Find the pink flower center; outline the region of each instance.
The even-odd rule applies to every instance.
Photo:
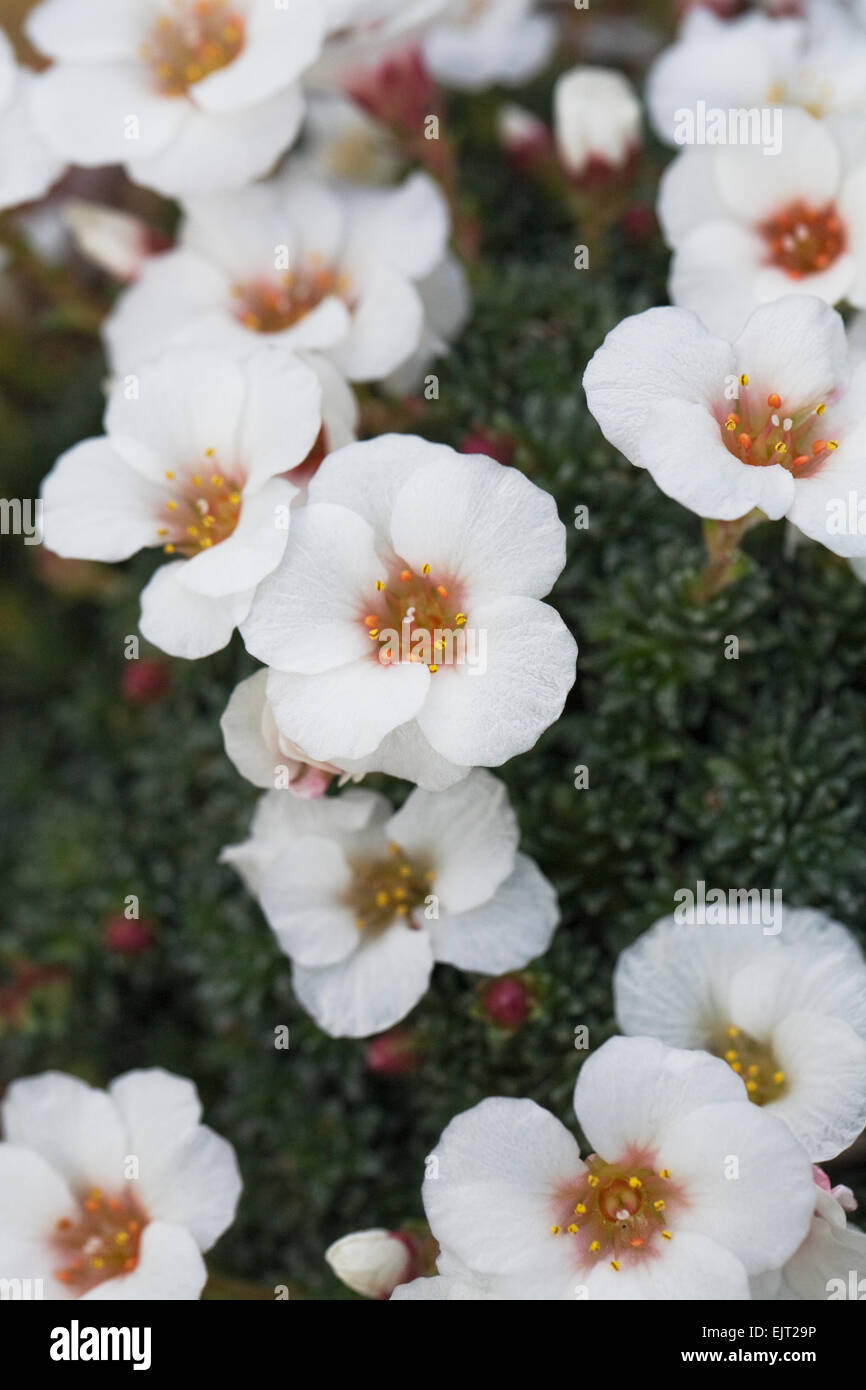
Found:
[[[747,372],[739,377],[739,396],[733,411],[720,407],[717,413],[725,446],[740,462],[754,466],[780,465],[798,477],[814,475],[840,445],[838,439],[829,438],[826,419],[827,402],[820,401],[804,406],[787,403],[778,392],[771,391],[768,395],[751,383]]]
[[[338,297],[348,301],[349,285],[347,277],[337,270],[324,264],[311,263],[297,271],[286,271],[275,281],[262,278],[247,285],[236,285],[232,292],[235,302],[235,316],[244,326],[257,333],[268,334],[282,332],[294,326],[312,312],[327,298]]]
[[[715,1038],[709,1048],[715,1055],[726,1061],[733,1071],[742,1078],[750,1099],[759,1106],[780,1099],[788,1088],[785,1072],[778,1066],[770,1046],[754,1039],[734,1025],[730,1025]]]
[[[377,657],[385,665],[403,661],[424,662],[434,675],[440,667],[453,664],[460,659],[460,645],[467,620],[466,612],[460,611],[461,587],[446,576],[435,576],[426,563],[418,575],[398,559],[387,579],[377,581],[374,596],[362,618]]]
[[[165,477],[170,485],[171,496],[165,501],[164,522],[157,530],[166,554],[177,554],[190,558],[229,538],[238,524],[242,503],[242,485],[222,471],[215,471],[215,451],[209,448],[205,453],[205,461],[199,470],[178,477],[174,471],[166,470]]]
[[[357,860],[352,864],[354,880],[346,896],[346,903],[354,913],[356,925],[360,931],[373,934],[383,931],[397,919],[409,919],[414,911],[422,906],[429,893],[434,875],[428,864],[418,859],[409,858],[399,846],[391,843],[386,855],[368,860]]]
[[[244,22],[242,17],[230,4],[230,0],[172,0],[171,13],[162,13],[139,52],[153,73],[158,90],[165,96],[173,97],[186,95],[190,87],[234,61],[242,50],[244,41]]]
[[[649,1256],[656,1255],[672,1237],[671,1218],[686,1205],[684,1195],[672,1180],[669,1170],[656,1167],[651,1154],[635,1152],[616,1163],[607,1163],[595,1154],[586,1158],[587,1173],[557,1199],[551,1236],[572,1241],[577,1265],[593,1267],[604,1260],[615,1272]]]
[[[50,1242],[60,1265],[54,1272],[55,1278],[68,1287],[79,1297],[107,1280],[130,1273],[138,1265],[141,1235],[148,1219],[128,1191],[116,1197],[105,1195],[95,1187],[79,1202],[79,1214],[75,1217],[62,1219],[56,1223]]]
[[[844,225],[834,205],[830,204],[820,209],[813,208],[801,201],[796,201],[759,225],[758,230],[764,238],[768,249],[768,263],[776,266],[795,279],[818,273],[831,266],[846,249],[846,234]]]

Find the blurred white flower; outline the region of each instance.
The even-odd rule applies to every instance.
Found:
[[[647,80],[647,101],[650,118],[659,137],[674,144],[678,111],[697,109],[699,101],[722,111],[796,105],[816,116],[840,114],[866,115],[866,34],[853,23],[840,5],[812,5],[803,19],[789,16],[774,18],[755,12],[732,19],[720,19],[705,7],[696,7],[687,14],[675,43],[658,56]]]
[[[660,186],[658,214],[666,240],[673,251],[669,285],[671,301],[698,314],[712,331],[734,337],[754,307],[793,293],[816,295],[832,305],[844,299],[866,306],[866,122],[822,122],[794,107],[777,111],[781,148],[768,156],[762,144],[734,144],[685,148],[665,171]]]
[[[42,1280],[42,1297],[51,1300],[198,1300],[207,1276],[202,1256],[231,1224],[242,1185],[232,1145],[200,1123],[201,1106],[193,1083],[155,1068],[130,1072],[116,1079],[105,1093],[65,1074],[50,1072],[11,1084],[2,1103],[4,1142],[0,1144],[0,1274],[4,1280]]]
[[[243,354],[266,340],[297,352],[324,354],[349,380],[378,380],[397,369],[419,349],[425,329],[425,308],[417,285],[443,264],[447,247],[450,216],[439,188],[426,174],[413,174],[397,190],[339,187],[292,174],[231,196],[187,202],[178,248],[153,260],[121,299],[107,322],[105,332],[113,365],[118,368],[159,351],[168,342],[197,343]]]
[[[856,1210],[856,1203],[849,1188],[832,1187],[820,1168],[814,1170],[816,1183],[814,1215],[805,1241],[781,1268],[755,1277],[752,1281],[752,1297],[757,1300],[862,1301],[866,1287],[866,1234],[847,1223],[846,1212]]]
[[[293,985],[300,1001],[324,1031],[335,1037],[362,1037],[381,1032],[405,1017],[426,992],[435,961],[494,976],[521,967],[547,950],[559,916],[555,892],[533,861],[518,852],[519,828],[504,785],[487,772],[477,770],[459,784],[438,794],[415,789],[396,815],[387,799],[372,792],[350,789],[339,796],[304,802],[272,790],[259,801],[248,842],[224,849],[220,859],[233,865],[257,899],[283,950],[293,960]]]
[[[271,0],[59,0],[43,0],[29,14],[25,30],[34,46],[55,63],[35,81],[34,112],[42,137],[62,160],[86,167],[122,163],[134,180],[171,197],[205,194],[240,187],[265,174],[296,138],[304,111],[298,80],[319,54],[325,31],[320,0],[294,0],[290,6],[277,6]]]
[[[436,17],[423,42],[423,53],[431,74],[444,85],[476,92],[496,84],[518,86],[528,81],[545,67],[551,57],[556,40],[556,24],[552,17],[538,13],[536,0],[449,0],[440,15]]]
[[[37,76],[16,62],[14,51],[4,32],[0,29],[0,210],[42,197],[62,173],[66,162],[43,138],[37,128],[32,109],[32,98]]]
[[[119,281],[132,282],[138,277],[147,259],[154,251],[153,235],[146,224],[131,214],[103,205],[71,198],[62,204],[61,215],[63,224],[71,235],[78,252]]]
[[[641,143],[641,107],[633,88],[622,73],[610,69],[594,67],[577,67],[561,76],[554,87],[554,137],[560,160],[569,174],[579,177],[594,169],[616,169],[625,165]]]

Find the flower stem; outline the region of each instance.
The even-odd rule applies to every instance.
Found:
[[[744,516],[732,521],[703,520],[703,532],[708,560],[703,572],[692,588],[691,595],[693,603],[703,605],[741,577],[747,566],[747,558],[740,548],[740,544],[745,535],[756,526],[767,519],[761,509],[755,508]]]

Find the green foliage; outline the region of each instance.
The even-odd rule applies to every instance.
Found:
[[[440,363],[441,399],[417,416],[417,431],[456,444],[480,427],[515,439],[515,464],[555,495],[569,532],[569,564],[553,598],[581,644],[580,675],[566,714],[533,751],[503,769],[522,823],[525,845],[560,891],[563,924],[548,955],[529,970],[537,1002],[529,1023],[510,1036],[483,1020],[477,979],[443,966],[409,1022],[421,1044],[418,1069],[400,1080],[370,1074],[361,1043],[329,1040],[293,1001],[289,969],[257,907],[218,856],[221,847],[244,837],[256,795],[224,757],[217,721],[235,681],[254,668],[240,644],[200,664],[174,662],[172,690],[151,707],[133,707],[120,695],[124,638],[137,630],[137,595],[154,562],[147,556],[106,572],[95,595],[63,597],[40,576],[38,551],[6,537],[0,619],[6,705],[0,737],[3,773],[1,989],[19,963],[64,967],[66,985],[2,1027],[0,1081],[53,1066],[102,1083],[128,1067],[160,1065],[195,1078],[210,1122],[237,1147],[246,1185],[238,1219],[213,1256],[214,1267],[265,1286],[287,1282],[303,1297],[344,1297],[321,1258],[329,1241],[355,1228],[419,1218],[423,1162],[450,1116],[489,1094],[529,1095],[567,1119],[579,1061],[573,1029],[585,1023],[594,1047],[614,1031],[609,976],[618,951],[672,905],[676,887],[695,883],[783,888],[787,902],[822,907],[862,935],[866,889],[863,789],[866,769],[866,591],[843,562],[805,542],[789,554],[783,524],[758,528],[745,542],[751,561],[743,578],[702,607],[689,592],[704,563],[700,523],[609,448],[586,410],[580,385],[584,364],[616,321],[664,299],[665,258],[657,239],[637,249],[612,230],[603,267],[575,271],[572,246],[582,238],[561,207],[508,169],[491,144],[484,109],[478,127],[461,126],[465,185],[473,191],[488,245],[474,284],[474,319],[453,354]],[[57,452],[99,427],[101,362],[90,337],[51,333],[43,321],[24,334],[18,358],[2,350],[3,495],[33,496]],[[103,923],[133,893],[157,932],[152,950],[135,960],[111,954],[103,942]],[[863,1183],[863,1169],[844,1159],[831,1168],[836,1179]],[[274,1028],[290,1027],[290,1050],[274,1049]],[[589,766],[589,790],[574,789],[576,766]],[[571,525],[577,505],[589,508],[588,530]],[[739,660],[724,659],[727,636],[739,637]],[[400,800],[407,786],[370,778]],[[642,175],[651,200],[653,167]]]

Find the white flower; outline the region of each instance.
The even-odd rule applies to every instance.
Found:
[[[423,44],[424,57],[431,74],[445,85],[476,92],[498,83],[518,87],[540,72],[550,59],[556,39],[556,27],[553,18],[536,13],[536,0],[450,0],[432,26]]]
[[[297,352],[325,354],[344,376],[355,381],[381,379],[406,362],[420,347],[425,328],[425,309],[417,284],[435,271],[445,259],[449,229],[447,206],[434,180],[416,173],[397,189],[337,188],[295,174],[227,196],[188,202],[178,248],[151,261],[136,284],[123,295],[105,327],[114,366],[150,355],[169,341],[205,344],[243,353],[267,340]]]
[[[207,1278],[202,1256],[230,1225],[242,1186],[232,1145],[200,1123],[201,1106],[193,1083],[159,1069],[130,1072],[116,1079],[105,1093],[57,1071],[12,1083],[1,1106],[5,1142],[0,1144],[0,1274],[3,1280],[42,1281],[42,1297],[51,1300],[197,1300]]]
[[[72,237],[79,253],[120,281],[130,282],[136,279],[154,249],[150,229],[137,217],[114,208],[86,201],[70,199],[62,205],[62,222]]]
[[[293,959],[293,985],[301,1003],[331,1037],[361,1037],[381,1032],[405,1017],[426,992],[435,961],[494,976],[522,967],[546,950],[559,918],[554,890],[532,861],[518,852],[519,829],[503,783],[479,769],[455,787],[437,794],[415,789],[398,812],[379,794],[351,788],[338,797],[303,802],[272,790],[259,801],[248,842],[223,850],[221,859],[231,862],[259,901],[283,951]]]
[[[784,1124],[749,1103],[741,1081],[725,1064],[703,1053],[678,1051],[649,1038],[609,1040],[583,1064],[575,1091],[575,1113],[593,1151],[583,1162],[573,1135],[554,1116],[530,1100],[490,1098],[451,1121],[429,1159],[422,1195],[431,1228],[442,1249],[489,1282],[488,1290],[510,1299],[748,1299],[748,1276],[781,1266],[803,1240],[812,1214],[814,1185],[808,1158]]]
[[[369,65],[374,65],[396,52],[404,52],[421,38],[431,20],[442,12],[449,0],[322,0],[329,34],[322,56],[306,79],[313,85],[325,88],[340,87],[349,74]]]
[[[851,934],[821,913],[808,909],[785,909],[776,935],[764,935],[764,929],[745,920],[718,925],[686,925],[665,916],[619,956],[614,978],[616,1015],[625,1033],[656,1037],[673,1046],[703,1049],[725,1059],[744,1081],[751,1099],[786,1123],[815,1162],[835,1157],[858,1136],[866,1123],[866,964]]]
[[[866,419],[862,409],[866,370],[861,362],[849,364],[843,322],[837,313],[815,297],[792,295],[757,309],[734,344],[712,335],[693,314],[672,307],[652,309],[622,322],[609,335],[590,363],[583,380],[589,407],[608,439],[637,466],[647,468],[663,491],[701,516],[734,521],[757,507],[774,520],[786,515],[803,532],[843,556],[866,553],[866,536],[850,523],[849,497],[859,485],[866,497]]]
[[[292,795],[307,799],[314,799],[324,794],[335,776],[341,777],[341,782],[350,779],[338,768],[328,763],[318,763],[305,758],[301,751],[282,737],[277,727],[266,693],[268,673],[263,670],[239,683],[232,694],[221,720],[221,727],[227,754],[239,772],[256,786],[268,789],[283,785]]]
[[[381,186],[392,184],[401,172],[405,162],[392,133],[354,102],[336,93],[319,92],[308,97],[303,147],[293,156],[293,170],[301,169],[315,178]]]
[[[605,68],[580,66],[564,74],[558,79],[554,89],[554,136],[561,161],[571,175],[580,176],[594,165],[604,168],[619,168],[626,164],[641,141],[641,106],[630,83],[620,72]]]
[[[781,150],[769,156],[759,144],[685,148],[664,173],[660,187],[658,214],[667,241],[673,250],[669,289],[672,302],[698,313],[712,331],[734,337],[754,307],[792,293],[814,294],[832,304],[846,298],[856,305],[866,304],[866,122],[822,122],[793,107],[778,111],[781,122]]]
[[[461,334],[470,317],[471,301],[468,278],[462,264],[455,256],[448,254],[438,267],[428,276],[416,285],[424,307],[424,324],[421,341],[415,353],[383,381],[384,388],[393,395],[404,396],[413,394],[424,384],[428,370],[439,357],[446,355],[452,342]]]
[[[134,180],[171,197],[236,189],[265,174],[294,140],[302,120],[303,106],[297,79],[318,56],[324,34],[320,0],[293,0],[290,6],[276,6],[273,0],[44,0],[30,14],[26,27],[30,40],[56,64],[38,79],[34,94],[34,112],[43,137],[66,161],[87,167],[122,162]]]
[[[61,175],[66,162],[52,150],[37,130],[32,111],[32,96],[37,79],[34,74],[17,64],[12,46],[4,32],[0,29],[0,209],[11,207],[41,197]]]
[[[430,1277],[420,1277],[396,1287],[391,1295],[391,1301],[502,1301],[505,1296],[494,1291],[495,1279],[485,1278],[476,1274],[452,1255],[442,1251],[437,1261],[437,1275]]]
[[[272,669],[267,692],[281,733],[310,757],[353,772],[382,770],[435,790],[452,784],[474,765],[496,766],[534,745],[541,732],[559,716],[574,677],[576,646],[558,614],[541,601],[565,564],[565,533],[552,499],[515,470],[414,437],[392,435],[346,447],[325,460],[309,487],[308,502],[293,520],[293,541],[280,568],[262,585],[242,632],[249,651]]]
[[[775,18],[753,13],[730,20],[721,20],[705,8],[693,8],[686,17],[676,42],[660,55],[648,76],[647,105],[655,130],[664,141],[674,143],[677,111],[696,111],[699,102],[720,110],[757,109],[782,104],[801,107],[815,115],[845,114],[866,115],[866,38],[838,7],[822,7],[811,22],[789,17]]]
[[[757,1276],[752,1281],[753,1299],[772,1300],[862,1300],[866,1289],[866,1234],[847,1223],[846,1212],[857,1208],[852,1193],[845,1187],[832,1188],[820,1169],[816,1169],[815,1210],[806,1239],[781,1269]]]
[[[339,1279],[354,1292],[371,1299],[388,1299],[395,1287],[411,1277],[415,1263],[414,1252],[408,1240],[400,1233],[377,1228],[352,1233],[334,1242],[325,1253],[325,1259]]]
[[[175,656],[205,656],[228,644],[235,626],[247,616],[257,583],[278,565],[287,545],[290,507],[299,489],[280,475],[304,462],[321,429],[320,390],[314,374],[289,354],[266,347],[242,364],[205,350],[172,349],[114,387],[106,410],[104,437],[83,441],[62,456],[43,484],[45,544],[57,554],[70,558],[122,561],[143,547],[158,546],[177,558],[159,568],[142,594],[141,630],[146,639]]]

